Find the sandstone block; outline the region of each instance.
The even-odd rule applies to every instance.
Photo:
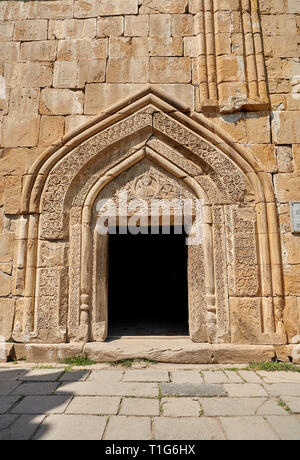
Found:
[[[193,16],[190,14],[177,14],[171,16],[172,26],[172,36],[186,36],[193,35],[193,23],[194,25]]]
[[[300,120],[297,112],[291,111],[284,112],[274,112],[273,115],[274,116],[272,126],[272,130],[274,138],[274,142],[279,145],[298,143],[300,143]]]
[[[150,15],[150,36],[159,37],[167,37],[171,35],[171,16],[167,14],[163,15],[159,15],[153,14],[155,15]]]
[[[102,0],[101,7],[101,15],[103,16],[124,15],[137,14],[138,12],[138,0],[118,0],[118,3],[113,0]]]
[[[174,14],[185,13],[187,9],[187,0],[166,0],[162,3],[161,0],[151,0],[144,2],[140,9],[140,14],[154,14],[152,13],[161,14],[170,13]]]
[[[68,18],[73,16],[73,0],[64,0],[62,3],[60,0],[44,1],[32,2],[29,3],[28,14],[29,19],[43,18],[50,19],[57,19],[62,18],[60,19]]]
[[[3,147],[22,146],[28,146],[28,147],[37,145],[39,124],[39,116],[35,115],[19,116],[21,115],[8,115],[10,116],[5,116],[3,124]]]
[[[87,38],[94,38],[96,35],[96,18],[92,18],[88,19],[76,19],[54,20],[49,20],[49,29],[48,36],[50,40],[80,39]]]
[[[53,78],[52,74],[53,72],[51,64],[34,62],[35,63],[10,63],[5,65],[4,75],[7,86],[11,88],[22,87],[40,87],[51,86]]]
[[[110,83],[149,83],[149,58],[127,58],[112,58],[108,60],[107,77],[107,82]]]
[[[275,150],[275,146],[266,144],[256,144],[254,145],[253,144],[246,146],[252,153],[257,162],[259,163],[266,172],[273,173],[277,172],[278,168],[277,167],[277,162]]]
[[[124,29],[124,21],[123,17],[117,16],[112,16],[110,17],[102,17],[98,18],[97,23],[97,37],[119,36],[123,35]],[[125,20],[130,17],[131,16],[126,16]]]
[[[56,89],[48,88],[43,90],[42,89],[41,98],[40,110],[42,114],[51,115],[61,115],[78,114],[82,114],[83,112],[84,94],[80,91],[72,91],[68,89]]]
[[[250,113],[246,115],[246,121],[248,142],[254,144],[258,143],[265,144],[271,144],[270,131],[270,119],[269,114],[262,112],[257,113]]]
[[[94,60],[82,61],[78,62],[78,71],[77,88],[83,88],[88,83],[96,83],[105,82],[106,72],[106,59],[92,59]]]
[[[95,17],[100,15],[101,13],[101,4],[102,3],[97,0],[77,0],[75,1],[74,12],[74,17],[77,18],[82,18]]]
[[[243,56],[217,56],[217,69],[218,83],[225,82],[230,82],[245,81],[244,58]]]
[[[291,174],[284,173],[274,176],[274,182],[277,199],[278,199],[280,203],[286,203],[290,201],[300,201],[300,183],[298,174]]]
[[[212,345],[214,356],[214,362],[219,364],[226,363],[237,363],[262,362],[260,361],[270,362],[275,356],[275,354],[273,346],[263,345],[245,345],[217,344]]]
[[[2,152],[2,157],[0,154],[0,163],[1,173],[5,175],[24,175],[27,171],[28,161],[29,149],[23,148],[4,148]],[[1,262],[1,257],[0,260]]]
[[[14,40],[24,41],[47,40],[48,24],[47,20],[42,19],[38,20],[32,20],[16,21],[15,25],[14,36]]]
[[[21,43],[15,42],[1,42],[0,51],[0,62],[14,62],[19,60],[20,44]]]
[[[126,36],[139,37],[148,36],[149,32],[149,23],[150,23],[148,15],[142,15],[138,16],[128,15],[130,16],[125,16],[125,31],[124,35]],[[120,35],[118,34],[113,34],[116,35]]]
[[[0,235],[0,262],[3,263],[11,262],[12,261],[13,253],[13,247],[14,237],[13,233],[4,233]]]
[[[82,353],[82,344],[62,344],[58,345],[28,344],[26,347],[26,357],[28,362],[50,363],[54,363],[65,359],[69,357],[80,356]],[[61,375],[62,371],[56,371],[49,374],[49,372],[45,374],[44,378],[41,374],[37,375],[33,374],[26,377],[27,380],[48,381],[54,381]],[[50,376],[53,374],[53,377]]]
[[[1,41],[12,40],[13,36],[14,27],[14,23],[13,22],[3,21],[1,19],[0,24],[0,39]]]
[[[150,83],[190,83],[191,79],[191,72],[190,59],[187,57],[152,57],[150,60]]]
[[[17,214],[20,209],[20,205],[22,185],[22,177],[18,176],[9,176],[5,177],[4,200],[4,208],[5,214]]]
[[[109,107],[114,104],[123,99],[127,96],[130,96],[138,92],[142,85],[136,84],[117,84],[89,84],[86,86],[85,105],[85,113],[87,114],[94,115],[104,111]]]
[[[70,132],[84,124],[92,118],[92,117],[84,115],[70,115],[65,118],[65,132],[66,134]]]
[[[297,295],[295,296],[300,296],[300,265],[290,265],[285,268],[284,272],[285,292],[287,296],[292,296]]]
[[[26,114],[32,114],[37,115],[39,106],[40,89],[35,87],[36,88],[21,87],[11,88],[10,95],[9,114],[12,115],[18,116],[21,114],[25,115]]]
[[[11,294],[11,276],[8,275],[0,271],[0,296],[4,296],[3,297],[7,296]],[[0,308],[1,310],[1,306],[0,304]],[[4,321],[4,319],[1,320]],[[6,317],[5,319],[7,319]]]
[[[67,61],[75,61],[93,59],[106,59],[107,55],[107,39],[103,39],[91,39],[69,40],[63,40],[59,41],[58,46],[58,60]]]
[[[77,62],[71,61],[59,61],[54,64],[53,87],[58,88],[76,88],[77,82],[77,68],[78,66]]]
[[[13,325],[14,315],[14,300],[12,299],[0,299],[0,342],[3,342],[4,337],[4,341],[8,341],[11,337]],[[1,279],[1,274],[0,277]],[[1,286],[0,289],[1,291]]]
[[[39,141],[39,145],[48,146],[52,145],[56,143],[60,143],[62,138],[64,134],[64,117],[58,116],[42,116],[41,119],[40,128]]]
[[[29,61],[55,61],[56,57],[57,46],[57,42],[54,40],[49,40],[45,41],[40,41],[28,42],[22,43],[21,48],[21,60],[24,61],[28,60]]]

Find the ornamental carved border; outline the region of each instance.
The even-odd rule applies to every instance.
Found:
[[[181,124],[162,113],[151,113],[152,109],[149,107],[100,133],[67,155],[50,173],[42,196],[40,238],[51,240],[61,239],[66,236],[67,226],[64,206],[66,194],[71,183],[82,169],[94,159],[99,153],[115,143],[147,127],[153,128],[189,150],[213,170],[211,177],[220,190],[224,192],[228,198],[229,202],[244,202],[250,187],[246,178],[236,165],[215,147],[187,129]]]

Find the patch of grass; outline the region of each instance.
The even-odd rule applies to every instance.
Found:
[[[126,368],[130,368],[136,363],[141,363],[146,365],[149,366],[157,363],[157,362],[153,360],[143,359],[124,359],[126,360],[122,360],[110,363],[113,366],[121,366]]]
[[[86,366],[98,364],[95,361],[91,360],[86,356],[88,355],[83,355],[85,356],[80,356],[68,358],[65,359],[60,363],[65,364],[69,367],[78,366]]]
[[[260,370],[270,372],[278,371],[293,372],[300,372],[300,367],[298,367],[290,363],[276,362],[251,362],[248,367],[242,370]]]
[[[292,414],[292,411],[291,410],[285,402],[281,399],[280,399],[278,403],[280,407],[281,407],[286,411],[291,414]]]
[[[33,369],[51,369],[55,370],[58,369],[59,371],[59,368],[54,367],[56,366],[46,365],[42,365],[40,366],[34,366]]]

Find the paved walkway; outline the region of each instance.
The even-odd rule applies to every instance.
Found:
[[[62,369],[7,368],[0,368],[0,440],[26,439],[45,440],[69,439],[102,440],[217,440],[229,439],[300,440],[300,373],[282,372],[245,371],[240,365],[238,370],[225,370],[215,367],[206,370],[205,366],[185,366],[160,365],[141,369],[129,369],[109,367],[97,370],[74,370],[67,372]]]

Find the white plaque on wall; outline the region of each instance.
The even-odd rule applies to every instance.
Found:
[[[300,202],[291,202],[291,215],[292,233],[299,233],[300,235]]]

